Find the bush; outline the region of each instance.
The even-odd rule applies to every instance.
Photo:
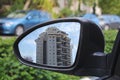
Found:
[[[61,18],[72,16],[71,14],[73,13],[70,9],[66,7],[67,8],[62,9],[60,12],[59,17],[63,17]]]
[[[105,42],[105,53],[111,53],[113,47],[117,34],[118,31],[116,30],[110,30],[106,31],[102,31],[104,32]]]
[[[69,75],[62,74],[49,71],[45,70],[37,69],[30,67],[24,65],[19,62],[18,61],[13,53],[13,44],[16,38],[6,39],[1,39],[0,37],[0,54],[1,52],[0,57],[0,73],[1,71],[0,76],[0,80],[68,80],[66,79],[73,80],[79,80],[79,77],[77,77]]]
[[[5,0],[1,2],[2,4],[0,9],[1,9],[0,13],[0,17],[5,17],[12,12],[16,11],[17,10],[22,10],[23,9],[25,0],[15,0],[7,1],[9,0]],[[5,5],[6,4],[8,5]]]

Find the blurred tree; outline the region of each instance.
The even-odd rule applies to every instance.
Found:
[[[53,0],[54,4],[54,6],[59,6],[58,1],[57,0]]]
[[[16,11],[14,10],[19,10],[23,9],[24,4],[25,2],[25,0],[0,0],[0,15],[1,13],[0,17],[4,17],[5,16],[11,12]],[[18,6],[18,4],[19,4],[19,5]]]
[[[23,10],[27,10],[29,7],[31,3],[31,0],[26,0]]]
[[[119,2],[120,4],[120,0],[99,0],[99,5],[102,9],[102,13],[105,14],[115,14],[120,15],[120,9],[119,11],[120,6]]]
[[[49,12],[52,12],[52,7],[54,6],[54,2],[51,0],[33,0],[31,6],[31,8],[41,9]]]
[[[24,6],[25,2],[25,0],[13,0],[13,4],[12,2],[10,11],[12,12],[16,10],[22,10]],[[18,4],[19,4],[19,5],[18,6]]]
[[[32,2],[30,6],[30,9],[37,9],[46,11],[50,13],[53,18],[54,16],[53,7],[57,5],[56,1],[55,3],[54,0],[32,0]]]
[[[66,7],[64,8],[60,11],[59,18],[70,17],[72,14],[73,12],[69,9],[71,8]]]
[[[80,11],[80,8],[81,0],[78,0],[78,11]]]
[[[15,5],[16,8],[20,8],[19,7],[19,6],[23,6],[25,2],[25,0],[0,0],[0,8],[4,6],[4,5],[8,5],[12,7],[13,6]],[[17,7],[16,6],[17,3]],[[19,5],[18,6],[18,4],[19,4]]]
[[[95,0],[88,0],[90,1],[86,0],[82,0],[84,4],[88,6],[92,6],[94,4]]]
[[[68,7],[71,7],[72,3],[73,0],[68,0]]]

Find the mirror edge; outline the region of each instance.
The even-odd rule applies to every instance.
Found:
[[[76,18],[63,18],[65,19],[60,19],[46,22],[41,24],[39,24],[30,29],[17,38],[17,40],[15,42],[13,47],[14,51],[15,54],[20,62],[24,64],[32,67],[44,69],[58,71],[56,70],[63,71],[68,71],[72,70],[76,67],[78,62],[77,59],[78,54],[78,50],[77,49],[77,53],[75,61],[73,65],[69,67],[55,67],[53,66],[49,67],[51,66],[42,65],[34,63],[28,61],[23,59],[20,54],[18,47],[18,43],[28,34],[33,31],[43,26],[44,26],[55,23],[64,22],[77,22],[81,24],[81,29],[80,33],[79,37],[80,35],[79,39],[82,39],[82,32],[81,34],[82,30],[82,21],[80,19]],[[78,45],[79,50],[80,48],[80,44],[79,46],[80,42]]]

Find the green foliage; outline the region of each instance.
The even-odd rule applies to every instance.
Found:
[[[51,0],[31,0],[31,3],[28,9],[33,9],[44,10],[50,13],[53,14],[52,9],[54,5],[54,2]],[[11,2],[9,1],[2,1],[3,4],[7,4],[6,3],[11,7],[9,9],[5,9],[4,13],[2,13],[2,16],[6,16],[7,15],[11,12],[18,10],[23,10],[23,8],[27,0],[11,0]],[[53,16],[54,15],[52,15],[52,16]]]
[[[117,34],[118,31],[116,30],[107,30],[109,31],[104,31],[105,43],[105,53],[111,53],[113,47]]]
[[[11,12],[18,10],[22,10],[23,9],[25,0],[2,0],[1,2],[0,0],[1,3],[0,4],[1,8],[0,9],[2,9],[2,11],[0,17],[3,17],[7,15]],[[7,5],[10,7],[2,7],[6,5]]]
[[[31,6],[31,8],[33,8],[45,10],[49,12],[52,12],[53,4],[54,3],[50,0],[33,0],[33,2]]]
[[[33,0],[31,6],[30,4],[30,9],[34,9],[43,10],[48,12],[52,14],[50,15],[53,17],[55,17],[55,15],[52,10],[53,6],[57,4],[52,0]]]
[[[63,9],[60,11],[60,13],[59,17],[64,17],[71,16],[72,15],[72,11],[68,8],[67,7]]]
[[[115,14],[120,15],[120,9],[119,11],[120,5],[120,4],[117,3],[120,3],[120,0],[99,0],[99,5],[102,9],[103,14]]]
[[[23,9],[25,0],[14,0],[14,2],[12,6],[11,5],[11,10],[9,11],[13,11],[12,12],[16,10],[22,10]]]
[[[86,0],[82,0],[85,5],[92,6],[94,4],[95,0],[88,0],[90,1]]]
[[[10,38],[10,39],[8,38],[4,39],[0,38],[0,67],[1,65],[0,70],[0,80],[69,80],[67,79],[72,80],[79,80],[79,77],[77,77],[69,75],[62,74],[58,73],[45,70],[37,69],[30,67],[24,65],[19,62],[18,61],[13,53],[13,44],[16,38]]]

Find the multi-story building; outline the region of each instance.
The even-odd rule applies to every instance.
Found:
[[[38,38],[38,39],[35,40],[37,45],[36,54],[36,63],[40,64],[44,64],[54,66],[70,66],[71,64],[71,53],[72,49],[71,51],[70,40],[71,40],[68,36],[68,34],[62,31],[55,27],[49,27],[51,28],[47,28],[45,32],[41,33]]]

